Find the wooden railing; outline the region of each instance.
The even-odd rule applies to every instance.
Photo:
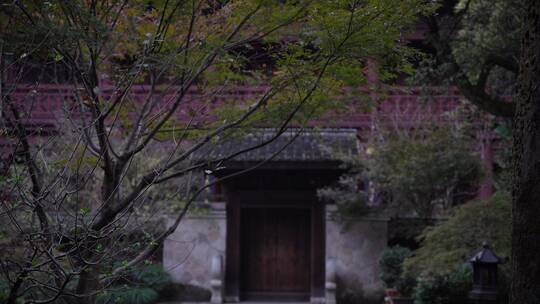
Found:
[[[455,89],[444,90],[427,97],[430,101],[422,102],[426,97],[419,88],[404,88],[396,87],[377,93],[369,93],[370,97],[377,101],[375,107],[366,107],[366,92],[361,90],[363,97],[353,101],[347,106],[347,110],[337,113],[331,113],[312,122],[312,125],[340,128],[351,128],[362,129],[372,127],[375,120],[382,121],[390,121],[402,127],[411,127],[431,117],[437,117],[438,121],[451,119],[444,113],[455,109],[463,98]],[[51,128],[58,124],[67,111],[78,111],[79,104],[75,102],[76,88],[66,85],[59,85],[50,84],[37,86],[20,86],[10,94],[11,98],[21,107],[26,114],[24,118],[25,124],[31,127]],[[176,113],[176,119],[185,122],[191,119],[189,112],[196,111],[201,122],[211,118],[211,109],[226,103],[240,103],[255,99],[265,91],[266,87],[262,86],[244,86],[240,87],[222,88],[211,94],[204,94],[195,88],[189,90],[183,100],[182,105]],[[149,85],[139,85],[132,88],[128,96],[131,100],[142,103],[148,97],[150,89]],[[175,96],[169,88],[167,93],[154,92],[153,97],[162,99],[163,105],[171,102]],[[101,88],[100,93],[105,101],[113,95],[113,86]]]

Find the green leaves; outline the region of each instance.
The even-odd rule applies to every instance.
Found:
[[[443,304],[460,303],[465,303],[469,301],[468,294],[472,288],[472,268],[468,264],[464,264],[447,274],[439,274],[441,273],[424,275],[419,277],[414,296],[416,304],[428,304],[439,303]]]
[[[425,230],[421,237],[422,241],[421,247],[416,251],[414,256],[408,259],[404,264],[405,272],[414,274],[427,273],[449,273],[466,261],[468,257],[480,249],[483,242],[487,242],[496,253],[503,257],[510,256],[510,238],[511,210],[510,197],[508,193],[498,192],[490,200],[471,202],[454,209],[452,215],[445,221],[430,229]]]
[[[41,265],[61,264],[74,273],[87,261],[98,261],[106,266],[89,269],[98,276],[112,272],[107,266],[119,261],[128,266],[142,250],[155,248],[162,240],[156,237],[167,223],[160,215],[180,212],[204,183],[196,155],[202,151],[192,151],[198,142],[218,143],[223,139],[241,135],[253,127],[304,126],[330,111],[348,109],[350,98],[343,98],[343,92],[366,83],[365,69],[368,61],[391,57],[393,66],[407,68],[401,38],[424,8],[424,2],[419,0],[316,1],[310,0],[155,1],[135,0],[87,1],[27,0],[0,11],[0,23],[9,33],[0,33],[2,41],[9,41],[9,51],[22,63],[38,57],[48,64],[64,66],[71,75],[58,94],[75,95],[62,109],[54,108],[59,128],[42,145],[31,148],[31,154],[39,157],[37,166],[43,167],[44,193],[39,200],[53,222],[49,227],[57,229],[73,222],[76,228],[66,233],[56,233],[61,240],[56,249],[66,252],[53,261],[46,255],[37,256]],[[124,288],[100,295],[97,302],[142,303],[155,300],[156,292],[143,288]],[[27,201],[30,182],[25,169],[23,174],[4,182],[21,183],[19,197],[12,201]],[[31,215],[37,208],[21,204],[22,214]],[[45,235],[38,225],[34,225],[28,235]],[[50,84],[60,79],[51,73],[42,73]],[[145,235],[128,235],[127,229],[150,232]],[[270,94],[258,104],[259,96],[268,90]],[[378,72],[385,76],[390,70],[383,66]],[[31,97],[41,101],[40,90]],[[203,169],[215,172],[214,163]],[[83,294],[93,294],[97,290],[84,290]],[[349,197],[359,203],[358,197]],[[62,219],[72,216],[74,220]]]
[[[371,169],[370,176],[379,189],[387,193],[390,199],[390,204],[403,212],[415,211],[418,216],[425,218],[430,218],[436,205],[441,205],[444,209],[454,205],[463,200],[462,193],[480,178],[480,164],[478,158],[471,153],[468,142],[459,136],[456,136],[445,130],[434,130],[411,135],[392,136],[385,141],[375,145],[373,156],[367,159]]]
[[[96,304],[108,304],[112,303],[117,304],[151,304],[156,302],[160,295],[153,289],[149,288],[127,287],[122,288],[117,288],[116,290],[106,291],[97,295],[96,300]]]
[[[344,85],[352,87],[358,87],[366,84],[366,78],[363,73],[362,68],[360,64],[356,65],[352,65],[346,61],[343,61],[342,64],[334,64],[328,68],[328,74],[332,77],[337,81]]]
[[[81,208],[79,210],[79,214],[81,214],[83,216],[87,215],[88,213],[89,215],[90,209],[86,207]]]
[[[379,264],[381,271],[378,277],[383,281],[387,288],[394,288],[399,280],[401,276],[402,272],[402,265],[404,260],[412,255],[412,252],[408,248],[399,246],[394,246],[384,250],[380,259]]]

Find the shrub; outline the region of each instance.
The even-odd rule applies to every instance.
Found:
[[[400,279],[402,272],[402,265],[404,260],[412,254],[410,250],[407,248],[399,246],[396,246],[385,249],[379,261],[379,263],[381,270],[379,276],[386,286],[390,288],[392,287],[396,287],[396,285]]]
[[[464,264],[448,274],[439,274],[439,273],[420,276],[415,291],[415,304],[460,304],[468,302],[468,293],[471,289],[472,285],[472,269],[468,264]]]
[[[510,197],[508,193],[501,192],[484,201],[470,202],[455,209],[450,218],[433,227],[428,227],[421,236],[422,240],[420,248],[415,251],[414,255],[406,259],[403,265],[404,272],[413,275],[418,275],[424,273],[433,273],[448,274],[461,265],[473,254],[482,248],[482,242],[488,242],[493,250],[501,256],[509,256],[511,245],[510,233],[511,229],[511,212]]]
[[[151,304],[157,302],[159,295],[154,289],[145,287],[142,288],[125,286],[120,288],[106,291],[100,294],[96,298],[96,304]]]
[[[104,303],[113,304],[149,304],[157,302],[161,290],[171,282],[169,274],[163,270],[162,266],[157,264],[155,265],[151,264],[137,267],[134,268],[128,272],[126,278],[121,281],[111,288],[99,294],[96,298],[96,303],[99,304]]]
[[[405,276],[419,276],[418,283],[416,289],[416,304],[433,303],[466,303],[465,298],[471,289],[471,268],[467,262],[471,255],[481,249],[483,242],[488,242],[496,253],[503,257],[510,255],[511,243],[510,235],[511,207],[509,194],[504,192],[497,193],[488,200],[471,202],[455,209],[451,217],[435,226],[427,228],[422,235],[421,247],[412,256],[407,258],[403,264],[403,271]],[[500,266],[499,279],[499,293],[501,298],[505,298],[508,292],[510,268],[507,264]]]
[[[382,303],[384,298],[384,294],[376,292],[367,294],[360,290],[349,288],[340,288],[342,289],[337,291],[336,298],[337,304],[356,304],[360,303],[365,304],[378,304]]]
[[[473,278],[472,266],[468,263],[465,264],[463,264],[455,270],[448,276],[449,280],[450,290],[449,298],[451,303],[468,303],[467,297],[472,288]]]
[[[414,291],[417,284],[417,278],[409,275],[402,275],[397,281],[395,286],[402,296],[407,297],[408,297],[412,296]]]
[[[450,290],[444,275],[436,274],[429,276],[423,276],[419,277],[417,285],[415,291],[415,304],[447,304],[443,296],[446,295],[450,292]]]
[[[202,287],[193,285],[186,284],[172,283],[168,283],[164,288],[159,291],[159,301],[168,302],[198,302],[200,303],[209,302],[211,298],[211,291]]]
[[[170,275],[163,269],[162,265],[158,264],[151,264],[136,268],[130,272],[130,276],[134,282],[138,283],[144,286],[151,287],[154,289],[159,290],[161,289],[171,281]]]

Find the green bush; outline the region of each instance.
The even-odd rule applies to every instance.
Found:
[[[417,278],[409,275],[404,275],[402,274],[396,283],[395,288],[399,291],[402,296],[406,297],[410,297],[413,293],[417,284]]]
[[[151,304],[157,302],[159,295],[154,289],[145,287],[142,288],[125,286],[119,288],[106,291],[100,294],[96,298],[96,304]]]
[[[411,257],[407,258],[403,264],[403,269],[406,274],[418,276],[423,273],[429,273],[448,274],[468,260],[471,255],[481,249],[483,242],[487,242],[498,255],[504,257],[510,255],[511,241],[511,210],[510,197],[508,193],[501,192],[496,194],[487,200],[470,202],[455,209],[449,219],[433,227],[428,227],[421,236],[422,240],[420,248]],[[503,269],[503,276],[507,271],[507,264]]]
[[[425,276],[420,276],[415,290],[415,304],[447,304],[445,297],[450,291],[447,280],[444,275],[436,274],[437,275]]]
[[[193,285],[187,284],[174,283],[170,283],[159,290],[159,301],[166,302],[209,302],[211,298],[211,293],[208,289]]]
[[[396,287],[396,285],[400,279],[402,272],[402,265],[405,259],[411,256],[412,252],[407,248],[399,246],[394,246],[384,250],[379,262],[380,267],[381,271],[378,277],[384,282],[385,286],[389,288]]]
[[[418,276],[418,283],[415,290],[415,304],[443,304],[466,303],[465,299],[471,288],[472,273],[467,260],[481,248],[483,242],[488,242],[496,253],[502,257],[510,255],[511,243],[511,207],[509,193],[501,192],[496,194],[487,200],[470,202],[455,209],[449,219],[441,222],[436,226],[427,228],[423,233],[420,249],[416,250],[413,256],[407,258],[403,264],[404,276]],[[500,266],[499,277],[500,297],[505,299],[509,286],[509,265],[505,264]]]
[[[375,292],[367,294],[363,291],[361,289],[357,289],[338,287],[336,298],[337,304],[356,304],[360,303],[365,304],[379,304],[383,302],[384,296],[383,292]]]
[[[163,270],[162,266],[158,264],[152,264],[150,265],[144,265],[134,268],[128,272],[126,277],[109,289],[99,294],[96,299],[96,304],[149,304],[157,302],[160,292],[171,282],[169,274]]]
[[[163,269],[162,265],[158,264],[153,264],[151,265],[145,265],[141,267],[136,268],[130,272],[130,276],[133,281],[147,287],[152,287],[153,289],[160,290],[166,285],[171,282],[170,275]]]
[[[448,274],[425,274],[419,277],[414,296],[415,300],[414,304],[460,304],[468,302],[468,293],[472,287],[472,269],[468,264],[464,264]]]

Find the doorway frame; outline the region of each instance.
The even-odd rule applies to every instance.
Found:
[[[315,191],[297,191],[293,190],[273,191],[261,191],[229,191],[226,210],[227,218],[227,225],[225,271],[225,301],[230,302],[241,302],[241,245],[241,208],[267,207],[292,208],[300,208],[309,209],[311,214],[311,258],[310,298],[312,302],[316,299],[324,298],[325,294],[324,286],[325,282],[325,250],[326,236],[325,205],[317,200]],[[268,293],[268,300],[288,300],[286,299],[277,299]]]
[[[240,274],[239,278],[240,288],[240,301],[277,301],[281,300],[286,301],[305,302],[310,300],[311,284],[311,271],[312,265],[311,261],[312,239],[311,231],[312,227],[311,223],[312,217],[312,208],[304,204],[281,204],[252,204],[242,205],[240,211],[241,216],[246,213],[245,210],[262,209],[266,209],[281,210],[279,213],[286,212],[290,210],[300,210],[307,213],[306,214],[309,219],[306,228],[309,229],[309,234],[307,238],[309,254],[308,266],[309,280],[307,290],[295,292],[273,291],[250,291],[243,289],[246,278],[244,277],[243,268],[246,265],[240,264]],[[241,250],[240,255],[241,259],[247,258],[243,255],[245,248],[242,242],[247,242],[242,238],[242,234],[246,231],[241,231],[240,242]],[[241,218],[241,230],[243,219]]]

